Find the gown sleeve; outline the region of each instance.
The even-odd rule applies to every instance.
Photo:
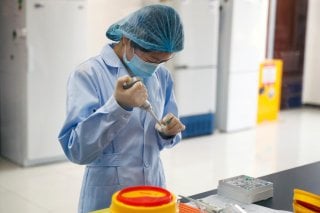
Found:
[[[163,76],[165,80],[164,81],[166,86],[165,87],[165,102],[163,116],[164,116],[169,113],[173,114],[177,117],[179,117],[177,103],[176,104],[176,99],[174,93],[174,89],[173,80],[171,74],[167,71],[165,75]],[[159,143],[158,144],[161,151],[164,148],[171,148],[175,145],[180,142],[182,138],[181,133],[171,137],[166,137],[162,135],[158,132],[158,139]]]
[[[118,104],[113,95],[110,95],[109,99],[103,104],[102,104],[97,91],[98,91],[97,84],[94,83],[94,77],[87,72],[82,70],[76,70],[69,77],[67,89],[67,117],[58,137],[64,152],[68,159],[73,162],[79,164],[87,164],[95,160],[103,151],[105,147],[109,145],[118,133],[125,127],[129,120],[131,113],[132,112],[124,109]],[[111,94],[113,94],[113,89],[110,85]]]

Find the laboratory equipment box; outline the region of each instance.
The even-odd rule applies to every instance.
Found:
[[[263,180],[258,178],[254,178],[249,176],[243,175],[232,177],[233,178],[224,179],[219,181],[218,190],[218,195],[224,196],[228,198],[242,202],[248,204],[256,202],[267,199],[273,196],[273,183],[268,181]]]

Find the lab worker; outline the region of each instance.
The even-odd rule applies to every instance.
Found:
[[[79,206],[79,213],[88,212],[109,207],[112,194],[119,190],[129,186],[138,185],[151,185],[165,187],[165,177],[160,155],[160,151],[166,148],[171,148],[181,140],[181,132],[186,128],[179,120],[178,111],[173,88],[173,79],[163,63],[171,59],[175,53],[183,49],[184,38],[183,27],[178,14],[173,8],[162,5],[151,5],[139,9],[120,21],[110,26],[106,33],[107,37],[114,42],[104,46],[100,54],[80,64],[70,75],[67,86],[67,116],[59,135],[59,140],[67,158],[74,163],[86,165],[80,197]],[[160,123],[143,107],[147,100],[150,104]]]

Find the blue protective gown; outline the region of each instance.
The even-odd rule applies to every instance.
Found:
[[[121,76],[128,75],[127,70],[113,50],[112,45],[106,45],[102,50],[101,54],[88,60],[79,66],[70,76],[67,89],[67,117],[59,136],[59,140],[66,156],[74,163],[86,165],[79,205],[79,212],[86,212],[109,207],[113,193],[125,187],[136,185],[152,185],[165,187],[165,178],[159,152],[165,147],[172,147],[182,139],[180,134],[168,139],[163,139],[155,129],[155,120],[144,110],[140,108],[134,108],[130,111],[124,109],[118,104],[113,95],[117,79]],[[170,112],[178,116],[177,107],[173,91],[173,82],[171,74],[161,65],[154,74],[144,81],[148,91],[149,100],[156,114],[160,119]]]

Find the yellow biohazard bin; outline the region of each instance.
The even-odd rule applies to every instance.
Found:
[[[151,186],[132,186],[134,187],[129,187],[119,191],[113,194],[111,203],[110,208],[93,212],[91,213],[176,213],[178,209],[175,195],[171,193],[165,189],[159,187]]]
[[[280,60],[266,60],[260,65],[259,80],[259,89],[257,122],[260,123],[264,121],[277,120],[280,107],[281,90],[282,72],[283,62]]]
[[[316,194],[306,191],[299,189],[294,189],[293,203],[293,207],[294,213],[319,213],[320,211],[320,195]]]

